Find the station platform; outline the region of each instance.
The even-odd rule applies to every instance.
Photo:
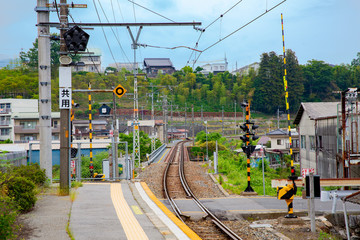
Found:
[[[197,235],[190,229],[173,215],[163,204],[152,195],[151,191],[147,188],[146,184],[142,186],[140,182],[123,181],[114,183],[86,183],[81,187],[77,189],[77,196],[72,206],[69,227],[73,236],[76,240],[101,239],[131,239],[135,240],[158,239],[197,239]]]
[[[166,200],[162,199],[157,199],[145,183],[141,182],[122,180],[124,181],[111,183],[107,182],[101,183],[84,183],[84,185],[76,190],[76,198],[72,205],[69,228],[75,240],[96,239],[129,239],[138,240],[155,239],[153,240],[164,239],[170,240],[177,239],[200,239],[197,235],[173,214],[170,209]],[[209,209],[228,218],[250,213],[255,214],[281,214],[285,215],[287,212],[287,206],[284,201],[277,200],[275,197],[255,196],[256,197],[230,196],[230,197],[207,199],[200,199]],[[176,203],[183,211],[183,213],[194,218],[201,218],[203,215],[198,207],[190,199],[175,199]],[[295,214],[300,213],[306,214],[307,210],[307,200],[299,198],[294,198],[294,210]],[[331,202],[323,203],[316,199],[316,211],[331,211]],[[358,206],[349,203],[348,211],[358,211]],[[340,201],[337,210],[342,210]]]

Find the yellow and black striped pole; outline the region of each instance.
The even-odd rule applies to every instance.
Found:
[[[292,193],[292,197],[286,199],[286,200],[288,207],[288,215],[285,216],[288,218],[296,218],[296,217],[293,213],[293,198],[297,191],[297,187],[296,186],[295,181],[298,177],[296,176],[295,171],[293,157],[293,150],[291,132],[290,117],[289,104],[288,97],[289,95],[288,90],[287,75],[285,46],[284,35],[283,14],[281,14],[282,35],[283,49],[284,72],[283,80],[284,84],[285,98],[286,110],[287,114],[288,126],[289,144],[290,148],[289,151],[291,159],[291,174],[288,178],[294,183],[290,185],[287,186],[293,189],[288,193]]]
[[[246,127],[245,134],[245,148],[242,148],[245,150],[247,157],[247,180],[248,184],[246,190],[245,188],[244,192],[254,192],[254,191],[251,186],[250,166],[250,157],[253,150],[251,149],[254,147],[250,146],[250,130],[251,126],[250,119],[250,104],[251,102],[250,99],[248,104],[246,104],[245,110],[246,114],[245,123]]]
[[[93,162],[92,142],[92,113],[91,96],[91,83],[89,83],[89,88],[88,86],[89,94],[88,92],[89,108],[89,131],[90,153],[90,160],[89,169],[91,177],[92,179],[93,177],[93,173],[94,169]]]
[[[293,150],[291,134],[290,115],[289,106],[288,95],[289,97],[288,88],[287,78],[286,59],[285,46],[284,35],[283,16],[281,13],[282,36],[283,48],[284,74],[283,78],[285,95],[285,100],[287,116],[288,124],[288,130],[290,151],[291,163],[291,177],[294,177],[295,175],[294,163],[293,158]],[[294,180],[295,180],[298,178],[296,177]]]

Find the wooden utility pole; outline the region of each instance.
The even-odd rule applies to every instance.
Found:
[[[69,161],[70,153],[69,149],[70,143],[70,131],[69,127],[70,117],[70,109],[60,109],[60,128],[61,126],[60,133],[60,189],[63,194],[68,195],[69,193],[70,180]],[[67,6],[67,0],[60,0],[60,56],[67,56],[67,49],[63,35],[66,31],[68,27]],[[71,68],[67,65],[61,64],[61,67],[66,68]],[[59,83],[63,76],[59,75]],[[62,74],[62,71],[59,71],[59,74]]]
[[[51,75],[50,52],[50,26],[38,26],[38,61],[39,83],[39,122],[40,144],[40,167],[45,170],[46,175],[49,180],[52,181],[52,146],[51,139],[52,141],[51,118]],[[49,21],[49,8],[45,7],[49,0],[38,0],[36,9],[38,17],[38,22],[45,22]]]

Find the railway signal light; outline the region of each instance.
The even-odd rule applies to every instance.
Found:
[[[67,49],[70,52],[74,52],[85,51],[86,49],[89,38],[89,34],[88,34],[79,27],[78,26],[74,26],[74,27],[65,32],[63,35]]]
[[[250,138],[253,140],[257,140],[259,137],[255,135],[254,130],[256,130],[259,126],[254,124],[256,123],[250,121],[250,103],[244,102],[240,105],[246,108],[246,120],[240,127],[244,133],[244,135],[240,136],[241,141],[242,140],[244,144],[242,147],[243,151],[247,156],[247,175],[248,185],[244,192],[254,192],[250,184],[250,158],[251,154],[255,151],[256,146],[250,145]]]

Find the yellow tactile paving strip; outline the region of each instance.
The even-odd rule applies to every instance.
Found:
[[[111,192],[111,198],[116,211],[116,213],[118,217],[126,235],[128,240],[147,240],[148,238],[146,234],[139,223],[136,219],[125,199],[122,192],[121,184],[117,183],[112,183],[110,188]]]
[[[201,238],[192,230],[184,223],[177,218],[161,201],[157,199],[157,198],[152,192],[145,182],[141,182],[141,185],[149,197],[165,214],[182,230],[190,239],[195,240],[201,240]]]

